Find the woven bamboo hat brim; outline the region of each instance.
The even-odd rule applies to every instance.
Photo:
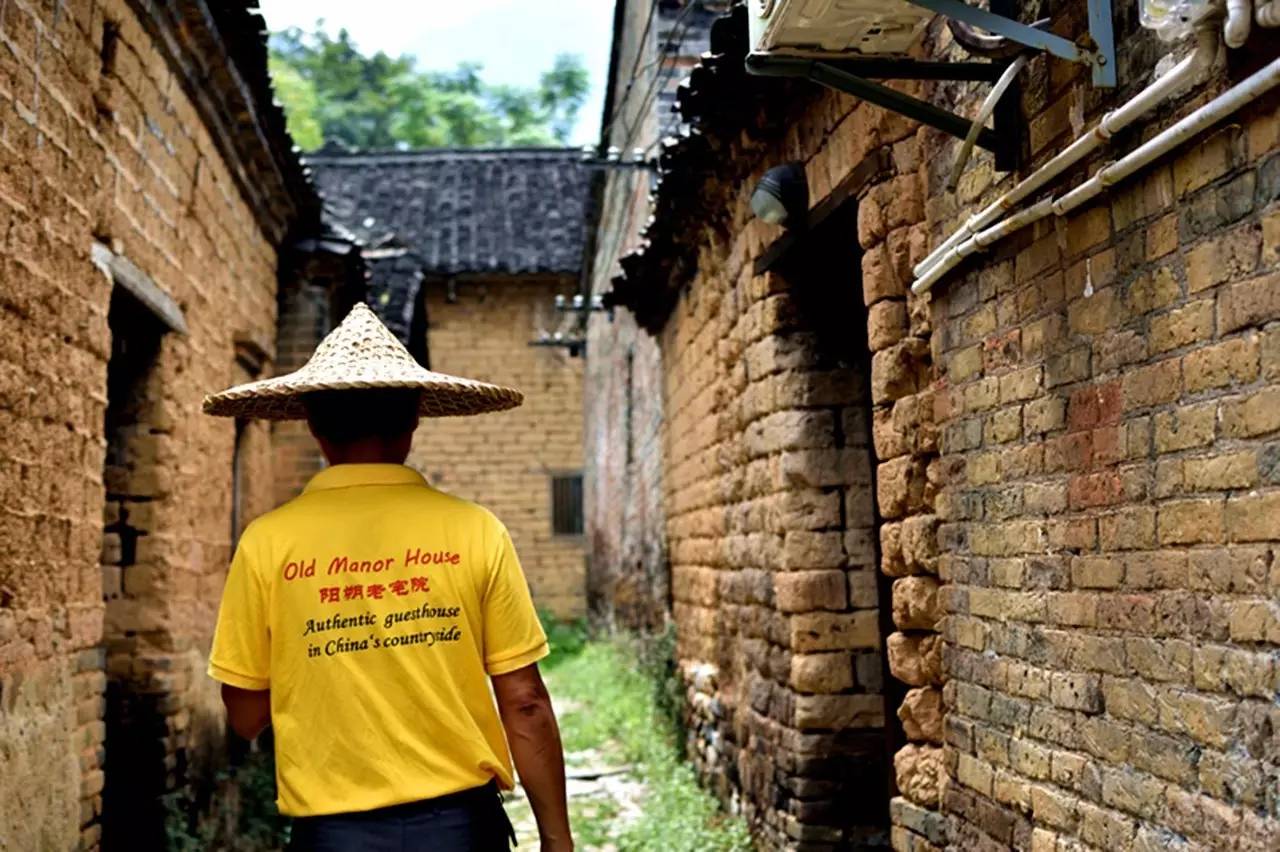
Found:
[[[294,373],[240,385],[204,398],[203,411],[209,415],[274,420],[306,419],[302,398],[304,394],[319,391],[386,388],[417,388],[422,391],[421,416],[431,417],[472,415],[518,407],[524,399],[521,393],[513,389],[431,371],[422,367],[367,306],[358,303],[340,325],[322,340],[308,362]]]

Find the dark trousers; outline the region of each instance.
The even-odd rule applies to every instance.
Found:
[[[514,833],[504,810],[496,783],[434,799],[397,805],[365,812],[298,818],[294,820],[289,852],[509,852]]]

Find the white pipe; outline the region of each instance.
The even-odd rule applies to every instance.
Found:
[[[1029,60],[1029,55],[1025,53],[1016,58],[1006,69],[988,94],[975,118],[967,135],[953,162],[952,172],[948,184],[949,191],[955,191],[981,131],[984,127],[1007,90]]]
[[[1219,40],[1215,29],[1207,27],[1199,30],[1196,50],[1129,101],[1104,116],[1095,127],[983,210],[967,221],[912,270],[917,277],[922,277],[957,245],[974,235],[1100,147],[1110,138],[1190,83],[1194,82],[1212,66],[1217,57]]]
[[[1269,28],[1280,27],[1280,0],[1259,0],[1255,9],[1255,18],[1257,23],[1260,27]]]
[[[1231,48],[1238,48],[1243,46],[1247,40],[1251,30],[1252,22],[1252,0],[1227,0],[1227,14],[1224,26],[1224,39],[1227,46]]]
[[[1280,59],[1276,59],[1229,90],[1157,135],[1121,159],[1101,168],[1085,183],[1052,201],[1043,201],[956,246],[938,263],[912,285],[912,291],[917,294],[927,291],[944,275],[958,264],[963,257],[1051,214],[1065,216],[1102,194],[1108,187],[1131,176],[1195,136],[1263,95],[1280,84]]]

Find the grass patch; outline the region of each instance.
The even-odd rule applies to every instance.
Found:
[[[564,655],[549,669],[548,678],[553,697],[566,708],[560,720],[566,751],[593,751],[599,760],[628,764],[647,791],[640,804],[641,816],[621,826],[614,825],[617,813],[575,812],[575,831],[583,849],[598,848],[611,841],[620,852],[745,852],[752,847],[744,822],[723,812],[714,798],[699,786],[694,770],[683,760],[679,746],[682,739],[678,721],[680,691],[671,661],[669,637],[645,643],[622,637],[583,643],[572,655]]]
[[[549,655],[538,665],[543,673],[556,669],[567,660],[572,659],[583,650],[589,639],[586,619],[560,620],[546,610],[540,610],[538,614],[549,643]]]

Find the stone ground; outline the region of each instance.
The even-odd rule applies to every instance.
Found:
[[[647,790],[621,759],[615,743],[603,742],[590,749],[566,753],[567,793],[577,849],[595,852],[617,852],[616,838],[623,828],[638,818]],[[506,796],[507,810],[516,831],[519,850],[538,849],[538,835],[533,814],[522,788],[518,788]],[[563,725],[579,708],[572,702],[558,700],[556,709]],[[544,676],[553,695],[558,693],[555,682],[556,673],[550,672]]]

